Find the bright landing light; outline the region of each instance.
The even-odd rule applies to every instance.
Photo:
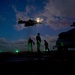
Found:
[[[43,20],[44,19],[38,18],[36,18],[37,23],[41,23]]]

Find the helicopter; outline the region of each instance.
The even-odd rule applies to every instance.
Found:
[[[30,19],[26,21],[20,19],[18,20],[18,24],[24,24],[25,27],[33,26],[37,24],[42,24],[42,19],[38,18],[35,20]]]
[[[73,25],[69,25],[72,27],[75,27],[75,22],[73,22]]]

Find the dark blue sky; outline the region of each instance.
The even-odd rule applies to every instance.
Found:
[[[52,42],[50,41],[54,39],[56,40],[58,36],[59,33],[65,31],[66,31],[71,29],[70,24],[72,24],[72,22],[73,22],[75,18],[75,14],[73,10],[72,10],[74,6],[74,0],[71,2],[73,3],[69,3],[72,1],[70,0],[65,0],[67,1],[59,0],[61,1],[57,0],[58,1],[52,0],[0,0],[0,40],[2,40],[3,40],[3,42],[1,41],[0,44],[1,46],[0,45],[1,49],[3,49],[2,46],[1,48],[2,44],[2,43],[7,42],[11,43],[13,42],[14,44],[17,40],[17,42],[20,40],[22,40],[22,42],[28,39],[30,35],[31,36],[33,36],[30,38],[35,38],[35,37],[39,31],[40,34],[41,32],[41,36],[43,40],[45,39],[49,42],[50,46]],[[20,18],[24,20],[27,20],[31,18],[34,19],[36,19],[38,17],[43,19],[43,24],[31,27],[27,28],[26,29],[23,25],[19,25],[17,24],[18,18]],[[65,6],[65,2],[67,3]],[[66,6],[66,8],[63,7]],[[55,43],[54,41],[53,43]],[[72,7],[69,7],[70,6]]]
[[[19,31],[15,30],[14,25],[16,24],[16,20],[15,13],[13,9],[13,6],[15,6],[18,11],[25,11],[25,9],[27,5],[31,6],[32,5],[36,7],[37,9],[37,11],[33,12],[32,14],[32,12],[28,15],[32,17],[33,15],[33,13],[37,13],[36,12],[41,10],[42,7],[43,9],[43,0],[38,0],[40,1],[36,0],[36,5],[34,1],[30,0],[31,1],[21,0],[23,1],[19,0],[13,0],[9,1],[11,0],[2,1],[4,0],[0,1],[0,11],[1,9],[0,14],[0,30],[1,34],[0,32],[0,38],[5,38],[9,40],[13,40],[17,39],[15,40],[22,38],[23,38],[23,35],[25,37],[27,35],[25,35],[29,29],[30,28],[26,29],[23,29],[25,30]],[[16,38],[17,35],[18,38]]]

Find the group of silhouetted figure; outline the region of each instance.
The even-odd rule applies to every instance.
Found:
[[[40,33],[38,33],[36,37],[36,39],[37,51],[40,52],[41,43],[42,41],[41,40]],[[35,43],[29,36],[28,43],[28,50],[34,51],[33,50],[33,45],[35,45]],[[44,42],[45,50],[46,50],[50,51],[48,45],[48,43],[45,39]]]

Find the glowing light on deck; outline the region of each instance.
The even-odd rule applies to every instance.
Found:
[[[20,50],[16,50],[16,53],[20,52],[18,51]]]

